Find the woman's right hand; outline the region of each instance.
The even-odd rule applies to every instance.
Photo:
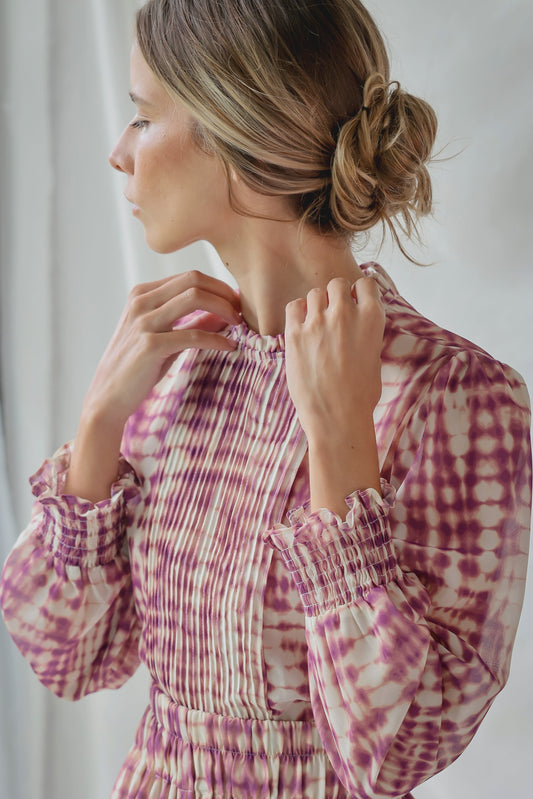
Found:
[[[224,282],[197,271],[190,271],[167,278],[137,285],[131,291],[117,327],[100,361],[84,402],[84,409],[106,419],[107,424],[124,425],[127,419],[137,408],[167,371],[180,352],[191,347],[202,349],[233,350],[236,344],[216,332],[229,324],[237,324],[241,321],[239,295]],[[182,317],[199,310],[206,312],[178,329],[173,329]]]
[[[192,271],[167,278],[135,286],[131,292],[117,327],[99,363],[83,404],[82,412],[63,492],[97,502],[110,496],[110,488],[117,475],[122,434],[126,421],[164,375],[180,352],[187,348],[233,350],[236,344],[217,332],[229,324],[241,323],[239,295],[223,281]],[[173,329],[183,317],[197,310],[206,312],[188,321],[180,329]]]

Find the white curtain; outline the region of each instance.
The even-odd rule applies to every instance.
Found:
[[[157,256],[148,250],[137,222],[130,218],[119,177],[107,165],[107,154],[133,109],[128,99],[128,60],[136,0],[24,0],[4,0],[0,5],[0,268],[1,310],[0,557],[2,561],[29,517],[32,497],[26,480],[48,454],[75,434],[81,402],[100,356],[114,328],[130,287],[137,282],[195,266],[231,280],[210,249],[201,243],[173,256]],[[414,254],[436,265],[426,269],[415,268],[386,246],[379,257],[406,297],[429,317],[479,343],[496,357],[514,365],[533,387],[531,232],[532,49],[533,9],[530,0],[450,0],[445,5],[416,0],[374,0],[368,4],[385,31],[392,55],[394,77],[435,104],[440,120],[439,144],[459,157],[434,166],[436,218],[423,225],[427,248]],[[120,692],[105,691],[72,704],[59,700],[41,687],[0,623],[0,795],[16,799],[106,799],[147,701],[148,677],[142,668]],[[533,645],[527,633],[532,624],[533,600],[528,591],[509,684],[494,705],[469,749],[452,767],[415,791],[417,799],[486,799],[528,795],[533,779],[531,748],[533,741],[531,671]],[[358,257],[362,261],[377,256],[372,241]]]

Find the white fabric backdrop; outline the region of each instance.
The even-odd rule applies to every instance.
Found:
[[[88,0],[82,4],[61,0],[4,0],[0,7],[0,89],[1,93],[0,232],[1,300],[0,557],[2,561],[28,518],[32,499],[26,480],[48,454],[75,434],[81,401],[132,284],[193,266],[230,279],[212,252],[201,243],[173,256],[156,256],[147,249],[137,222],[130,218],[119,177],[107,165],[107,153],[132,111],[128,98],[128,57],[136,0]],[[496,357],[514,365],[533,387],[531,304],[533,297],[531,261],[532,109],[531,104],[533,7],[529,0],[448,0],[445,6],[420,0],[376,0],[368,3],[387,35],[392,55],[394,77],[435,104],[440,120],[439,145],[449,144],[447,154],[463,151],[456,159],[434,166],[436,218],[423,225],[427,248],[415,254],[436,264],[426,270],[411,266],[387,246],[379,257],[408,299],[432,319],[481,344]],[[106,799],[147,701],[148,679],[143,668],[118,692],[105,691],[72,704],[57,699],[41,687],[0,624],[0,794],[15,799]],[[527,634],[533,620],[532,590],[527,595],[509,683],[495,703],[469,749],[453,766],[415,791],[417,799],[486,799],[529,795],[533,782],[531,748],[533,741],[531,671],[533,645]],[[376,256],[371,243],[359,256],[360,262]]]

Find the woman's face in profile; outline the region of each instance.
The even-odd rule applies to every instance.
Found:
[[[226,214],[229,210],[227,182],[225,171],[218,158],[201,150],[194,140],[193,129],[194,118],[179,101],[170,95],[145,62],[137,44],[132,46],[130,66],[131,96],[137,108],[134,119],[127,125],[108,159],[113,167],[126,174],[127,180],[124,194],[133,205],[133,213],[143,224],[147,243],[153,250],[163,253],[172,252],[200,239],[210,240],[217,237],[217,230],[224,230]]]

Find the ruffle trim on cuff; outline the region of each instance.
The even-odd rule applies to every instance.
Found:
[[[355,491],[344,499],[349,509],[345,521],[336,513],[324,507],[310,513],[310,503],[291,509],[287,513],[288,525],[278,524],[262,535],[265,541],[281,551],[285,548],[297,545],[307,545],[310,549],[326,546],[346,533],[353,539],[353,529],[370,526],[377,519],[387,515],[395,501],[396,491],[390,483],[381,478],[380,483],[382,496],[373,488]]]
[[[111,496],[96,503],[73,495],[63,493],[72,453],[72,441],[61,447],[52,457],[46,460],[30,479],[33,494],[45,513],[41,535],[43,541],[57,557],[67,564],[90,567],[107,563],[117,556],[123,542],[125,527],[130,519],[134,508],[140,500],[140,488],[137,476],[128,462],[122,457],[119,462],[119,472],[111,487]]]
[[[346,499],[349,510],[345,521],[328,509],[322,509],[309,513],[308,505],[291,510],[288,514],[290,526],[276,525],[262,536],[264,541],[279,551],[296,584],[307,615],[317,615],[325,610],[344,604],[364,595],[377,586],[389,582],[398,576],[398,565],[391,545],[388,513],[394,503],[395,489],[382,478],[381,483],[382,496],[373,488],[353,492]]]

